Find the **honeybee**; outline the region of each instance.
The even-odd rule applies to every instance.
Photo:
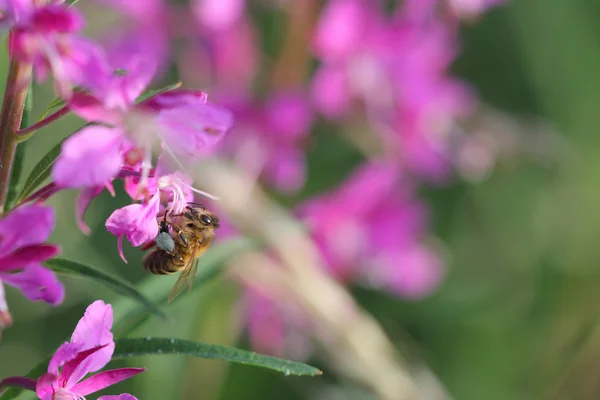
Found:
[[[157,246],[144,257],[143,262],[145,269],[154,274],[164,275],[182,271],[169,295],[168,302],[170,302],[183,291],[188,281],[190,290],[198,269],[198,258],[203,255],[212,242],[215,235],[215,229],[219,228],[219,218],[203,206],[196,203],[189,203],[184,213],[175,215],[165,215],[160,223],[159,232],[153,243],[143,247],[147,249],[153,245]]]

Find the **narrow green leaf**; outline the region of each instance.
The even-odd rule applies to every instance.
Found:
[[[17,143],[15,154],[13,161],[6,202],[5,209],[11,209],[15,202],[18,193],[20,180],[22,172],[25,153],[25,142]],[[32,105],[32,88],[30,84],[26,98],[25,105],[23,111],[22,119],[20,125],[20,129],[29,126],[31,121]]]
[[[249,250],[257,246],[256,242],[244,238],[230,240],[220,244],[213,245],[199,261],[199,269],[192,290],[196,290],[218,276],[223,272],[225,261],[230,257]],[[148,319],[150,315],[144,308],[128,299],[122,298],[113,303],[116,324],[113,330],[118,336],[124,336],[130,333]],[[150,275],[137,285],[139,291],[152,299],[159,304],[166,302],[177,276],[169,276]],[[183,297],[179,296],[175,301]]]
[[[182,83],[180,82],[175,82],[177,83],[170,84],[163,87],[159,89],[151,90],[149,90],[141,94],[136,100],[137,103],[141,102],[151,97],[180,87]]]
[[[62,144],[65,140],[62,140],[47,153],[35,166],[32,170],[29,176],[25,182],[19,196],[19,201],[21,201],[31,194],[50,176],[52,167],[60,154]]]
[[[42,113],[38,119],[38,121],[40,121],[46,117],[52,110],[65,106],[66,104],[65,100],[59,97],[57,97],[47,106],[46,110]],[[24,127],[20,128],[23,129]]]
[[[182,354],[207,359],[214,359],[261,367],[281,372],[287,375],[306,375],[313,376],[323,374],[316,368],[306,364],[263,355],[244,350],[226,346],[202,343],[188,340],[171,338],[148,338],[128,338],[115,340],[116,344],[113,358],[120,358],[144,355],[173,354]]]
[[[118,293],[133,299],[138,303],[146,310],[162,317],[166,319],[166,314],[155,304],[138,291],[132,284],[120,278],[108,274],[95,268],[76,262],[59,258],[54,258],[44,263],[57,272],[74,276],[85,277],[101,283]]]

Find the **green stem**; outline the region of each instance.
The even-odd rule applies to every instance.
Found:
[[[14,156],[16,148],[16,132],[19,130],[27,95],[29,83],[31,78],[32,65],[23,63],[13,58],[10,62],[3,102],[0,112],[0,215],[4,210],[4,206],[6,199]]]

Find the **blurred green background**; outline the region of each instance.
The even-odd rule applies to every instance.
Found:
[[[473,85],[484,102],[524,121],[542,119],[560,133],[562,150],[551,163],[542,164],[529,157],[511,157],[500,161],[487,179],[479,183],[460,182],[444,187],[424,189],[422,194],[432,207],[433,233],[445,243],[449,258],[447,279],[436,295],[419,302],[406,302],[379,292],[354,288],[357,301],[378,319],[398,348],[411,360],[424,360],[456,399],[591,399],[600,397],[600,333],[598,325],[600,293],[600,87],[600,2],[592,0],[517,0],[484,16],[479,22],[462,28],[463,52],[453,71]],[[133,358],[128,365],[148,367],[151,371],[109,390],[112,394],[127,391],[144,400],[181,398],[190,399],[369,399],[369,394],[328,372],[326,365],[316,358],[314,363],[327,371],[322,378],[286,377],[260,369],[175,356]],[[119,299],[114,292],[88,280],[62,278],[67,288],[66,302],[59,308],[29,302],[8,287],[8,302],[15,318],[14,326],[4,332],[0,346],[0,376],[23,374],[54,351],[68,337],[87,305],[98,298],[113,303]],[[240,328],[236,299],[241,291],[231,282],[219,279],[164,308],[174,318],[169,324],[155,319],[136,329],[132,336],[170,336],[248,347]],[[139,263],[141,251],[126,246],[127,266],[118,257],[115,238],[102,226],[108,215],[127,201],[121,194],[112,199],[106,192],[95,200],[86,217],[93,233],[87,238],[75,226],[73,192],[59,194],[49,202],[57,211],[57,225],[51,241],[61,244],[64,258],[86,262],[137,283],[148,275]],[[310,173],[306,194],[328,187],[348,171],[357,158],[348,146],[339,146],[340,138],[318,130],[309,151]],[[80,124],[72,117],[37,133],[26,145],[25,175],[43,154]],[[34,116],[39,115],[53,98],[51,87],[35,87]],[[164,285],[169,288],[173,281],[165,278]]]

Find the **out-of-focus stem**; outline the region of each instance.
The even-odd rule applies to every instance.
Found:
[[[23,63],[13,58],[10,63],[2,107],[0,114],[0,213],[3,213],[9,184],[9,180],[16,146],[16,133],[19,129],[25,105],[32,68],[30,64]]]
[[[317,1],[311,0],[305,0],[303,1],[291,2],[287,7],[287,25],[284,36],[281,53],[275,63],[274,70],[272,75],[271,84],[273,88],[284,88],[304,85],[310,67],[311,57],[308,49],[305,43],[310,43],[319,5]]]

